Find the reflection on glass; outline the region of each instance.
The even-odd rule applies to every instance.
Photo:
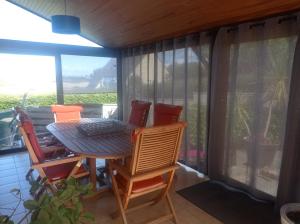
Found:
[[[103,114],[106,118],[112,116],[116,119],[117,110],[117,77],[116,60],[115,58],[101,57],[84,56],[66,55],[62,55],[61,61],[62,61],[63,90],[64,94],[64,104],[74,104],[78,103],[103,105]],[[107,104],[113,104],[111,105],[105,105]]]

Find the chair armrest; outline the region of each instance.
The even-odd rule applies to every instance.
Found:
[[[81,156],[73,156],[71,157],[65,157],[60,159],[50,160],[46,160],[45,162],[37,164],[33,164],[32,167],[33,168],[44,168],[58,165],[63,164],[79,161],[83,159],[83,157]]]
[[[109,164],[114,172],[114,170],[116,171],[123,177],[127,180],[128,180],[132,177],[131,176],[126,167],[114,162],[110,161],[109,160]]]
[[[139,174],[131,176],[126,167],[123,166],[114,162],[110,162],[110,165],[112,169],[117,171],[120,175],[126,179],[126,180],[139,181],[146,179],[147,179],[161,175],[174,170],[178,169],[181,166],[177,164],[175,165],[151,171],[143,174]]]
[[[171,166],[154,170],[149,172],[147,172],[143,174],[138,174],[131,177],[131,180],[135,182],[137,181],[141,181],[147,179],[162,175],[171,171],[178,169],[181,166],[177,164],[172,166]]]
[[[53,145],[54,146],[41,147],[43,151],[43,152],[47,154],[48,153],[58,152],[61,151],[65,151],[65,147],[61,146],[57,146]]]

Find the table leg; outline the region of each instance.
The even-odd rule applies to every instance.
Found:
[[[90,170],[90,181],[93,187],[93,190],[96,190],[96,185],[97,181],[96,176],[96,159],[94,158],[88,158],[88,162]]]

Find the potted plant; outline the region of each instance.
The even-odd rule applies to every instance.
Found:
[[[11,193],[15,195],[19,200],[18,204],[14,210],[8,215],[0,215],[0,224],[15,224],[11,219],[18,207],[22,201],[24,206],[27,210],[27,212],[18,223],[41,224],[39,223],[48,224],[62,223],[71,224],[79,224],[94,223],[94,219],[93,215],[85,211],[84,211],[81,199],[82,196],[92,193],[90,184],[81,186],[75,178],[70,178],[70,179],[63,181],[55,192],[50,188],[45,179],[38,181],[30,181],[31,187],[30,191],[35,199],[23,201],[21,193],[19,189],[12,189]]]

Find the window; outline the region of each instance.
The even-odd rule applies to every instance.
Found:
[[[28,41],[38,42],[53,43],[73,45],[87,46],[92,47],[100,47],[100,46],[78,35],[68,35],[58,34],[52,33],[51,23],[43,18],[33,14],[7,1],[0,1],[0,24],[1,30],[0,35],[0,39],[6,39]]]
[[[55,58],[51,56],[13,55],[15,54],[0,54],[0,150],[4,150],[21,146],[16,130],[12,129],[11,123],[13,116],[13,107],[18,106],[26,107],[31,106],[47,106],[56,103],[56,86],[55,63]]]
[[[64,104],[71,104],[81,103],[86,104],[103,104],[103,117],[116,116],[117,100],[117,79],[116,60],[115,58],[101,57],[84,56],[66,55],[62,55],[61,61],[62,63],[63,90],[64,94]]]

